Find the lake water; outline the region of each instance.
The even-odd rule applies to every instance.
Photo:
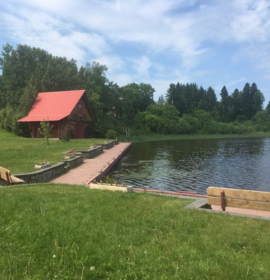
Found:
[[[110,173],[117,181],[125,183],[134,187],[161,190],[180,191],[178,190],[194,191],[200,194],[206,194],[207,187],[212,186],[265,191],[270,191],[270,138],[241,138],[239,139],[218,139],[196,140],[181,140],[157,141],[133,143],[130,150],[120,161]]]

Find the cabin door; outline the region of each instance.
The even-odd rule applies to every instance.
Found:
[[[41,129],[40,124],[41,123],[36,123],[38,122],[34,123],[33,122],[33,127],[34,131],[33,136],[34,134],[34,138],[42,138],[43,137],[39,132],[40,127]]]
[[[84,125],[82,124],[75,124],[74,127],[74,138],[76,139],[80,139],[84,138]]]

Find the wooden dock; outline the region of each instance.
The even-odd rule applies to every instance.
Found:
[[[98,156],[94,158],[90,159],[84,159],[83,164],[58,177],[51,181],[53,183],[69,184],[82,185],[86,185],[90,184],[90,181],[94,179],[104,175],[111,169],[130,147],[132,143],[121,143],[108,150],[104,150],[104,152]]]

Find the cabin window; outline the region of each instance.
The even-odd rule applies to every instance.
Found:
[[[78,109],[78,116],[83,116],[83,105],[80,103],[79,102]]]

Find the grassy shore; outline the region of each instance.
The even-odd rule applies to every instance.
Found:
[[[89,149],[90,145],[95,142],[98,143],[104,143],[104,139],[93,139],[71,140],[67,142],[51,140],[50,141],[48,146],[45,139],[36,139],[19,137],[0,128],[0,165],[10,170],[12,174],[34,171],[34,165],[44,162],[50,162],[52,165],[64,159],[64,155],[60,154],[74,148],[78,150],[85,150]]]
[[[183,209],[190,201],[167,197],[145,194],[112,192],[93,190],[84,187],[46,184],[5,188],[0,188],[0,203],[1,207],[0,224],[0,279],[152,279],[261,279],[269,279],[270,271],[269,261],[270,222]]]
[[[121,136],[120,135],[119,140],[123,142],[132,142],[153,141],[171,140],[192,139],[217,139],[236,138],[240,138],[261,137],[270,137],[270,133],[258,132],[257,133],[247,134],[190,134],[166,135],[162,135],[158,134],[148,135],[135,136],[127,137]]]
[[[65,158],[64,157],[63,152],[67,151],[73,148],[80,150],[84,150],[89,149],[90,145],[94,143],[103,143],[105,139],[91,139],[71,140],[67,142],[50,140],[50,146],[47,145],[45,139],[36,139],[19,137],[0,128],[0,143],[1,147],[0,152],[0,165],[10,170],[12,174],[28,172],[34,171],[34,165],[44,162],[51,162],[49,163],[54,164]],[[155,141],[179,139],[212,139],[227,138],[250,137],[270,137],[270,133],[255,133],[257,134],[225,135],[205,135],[201,134],[187,135],[151,135],[131,137],[120,137],[119,140],[126,142]]]

